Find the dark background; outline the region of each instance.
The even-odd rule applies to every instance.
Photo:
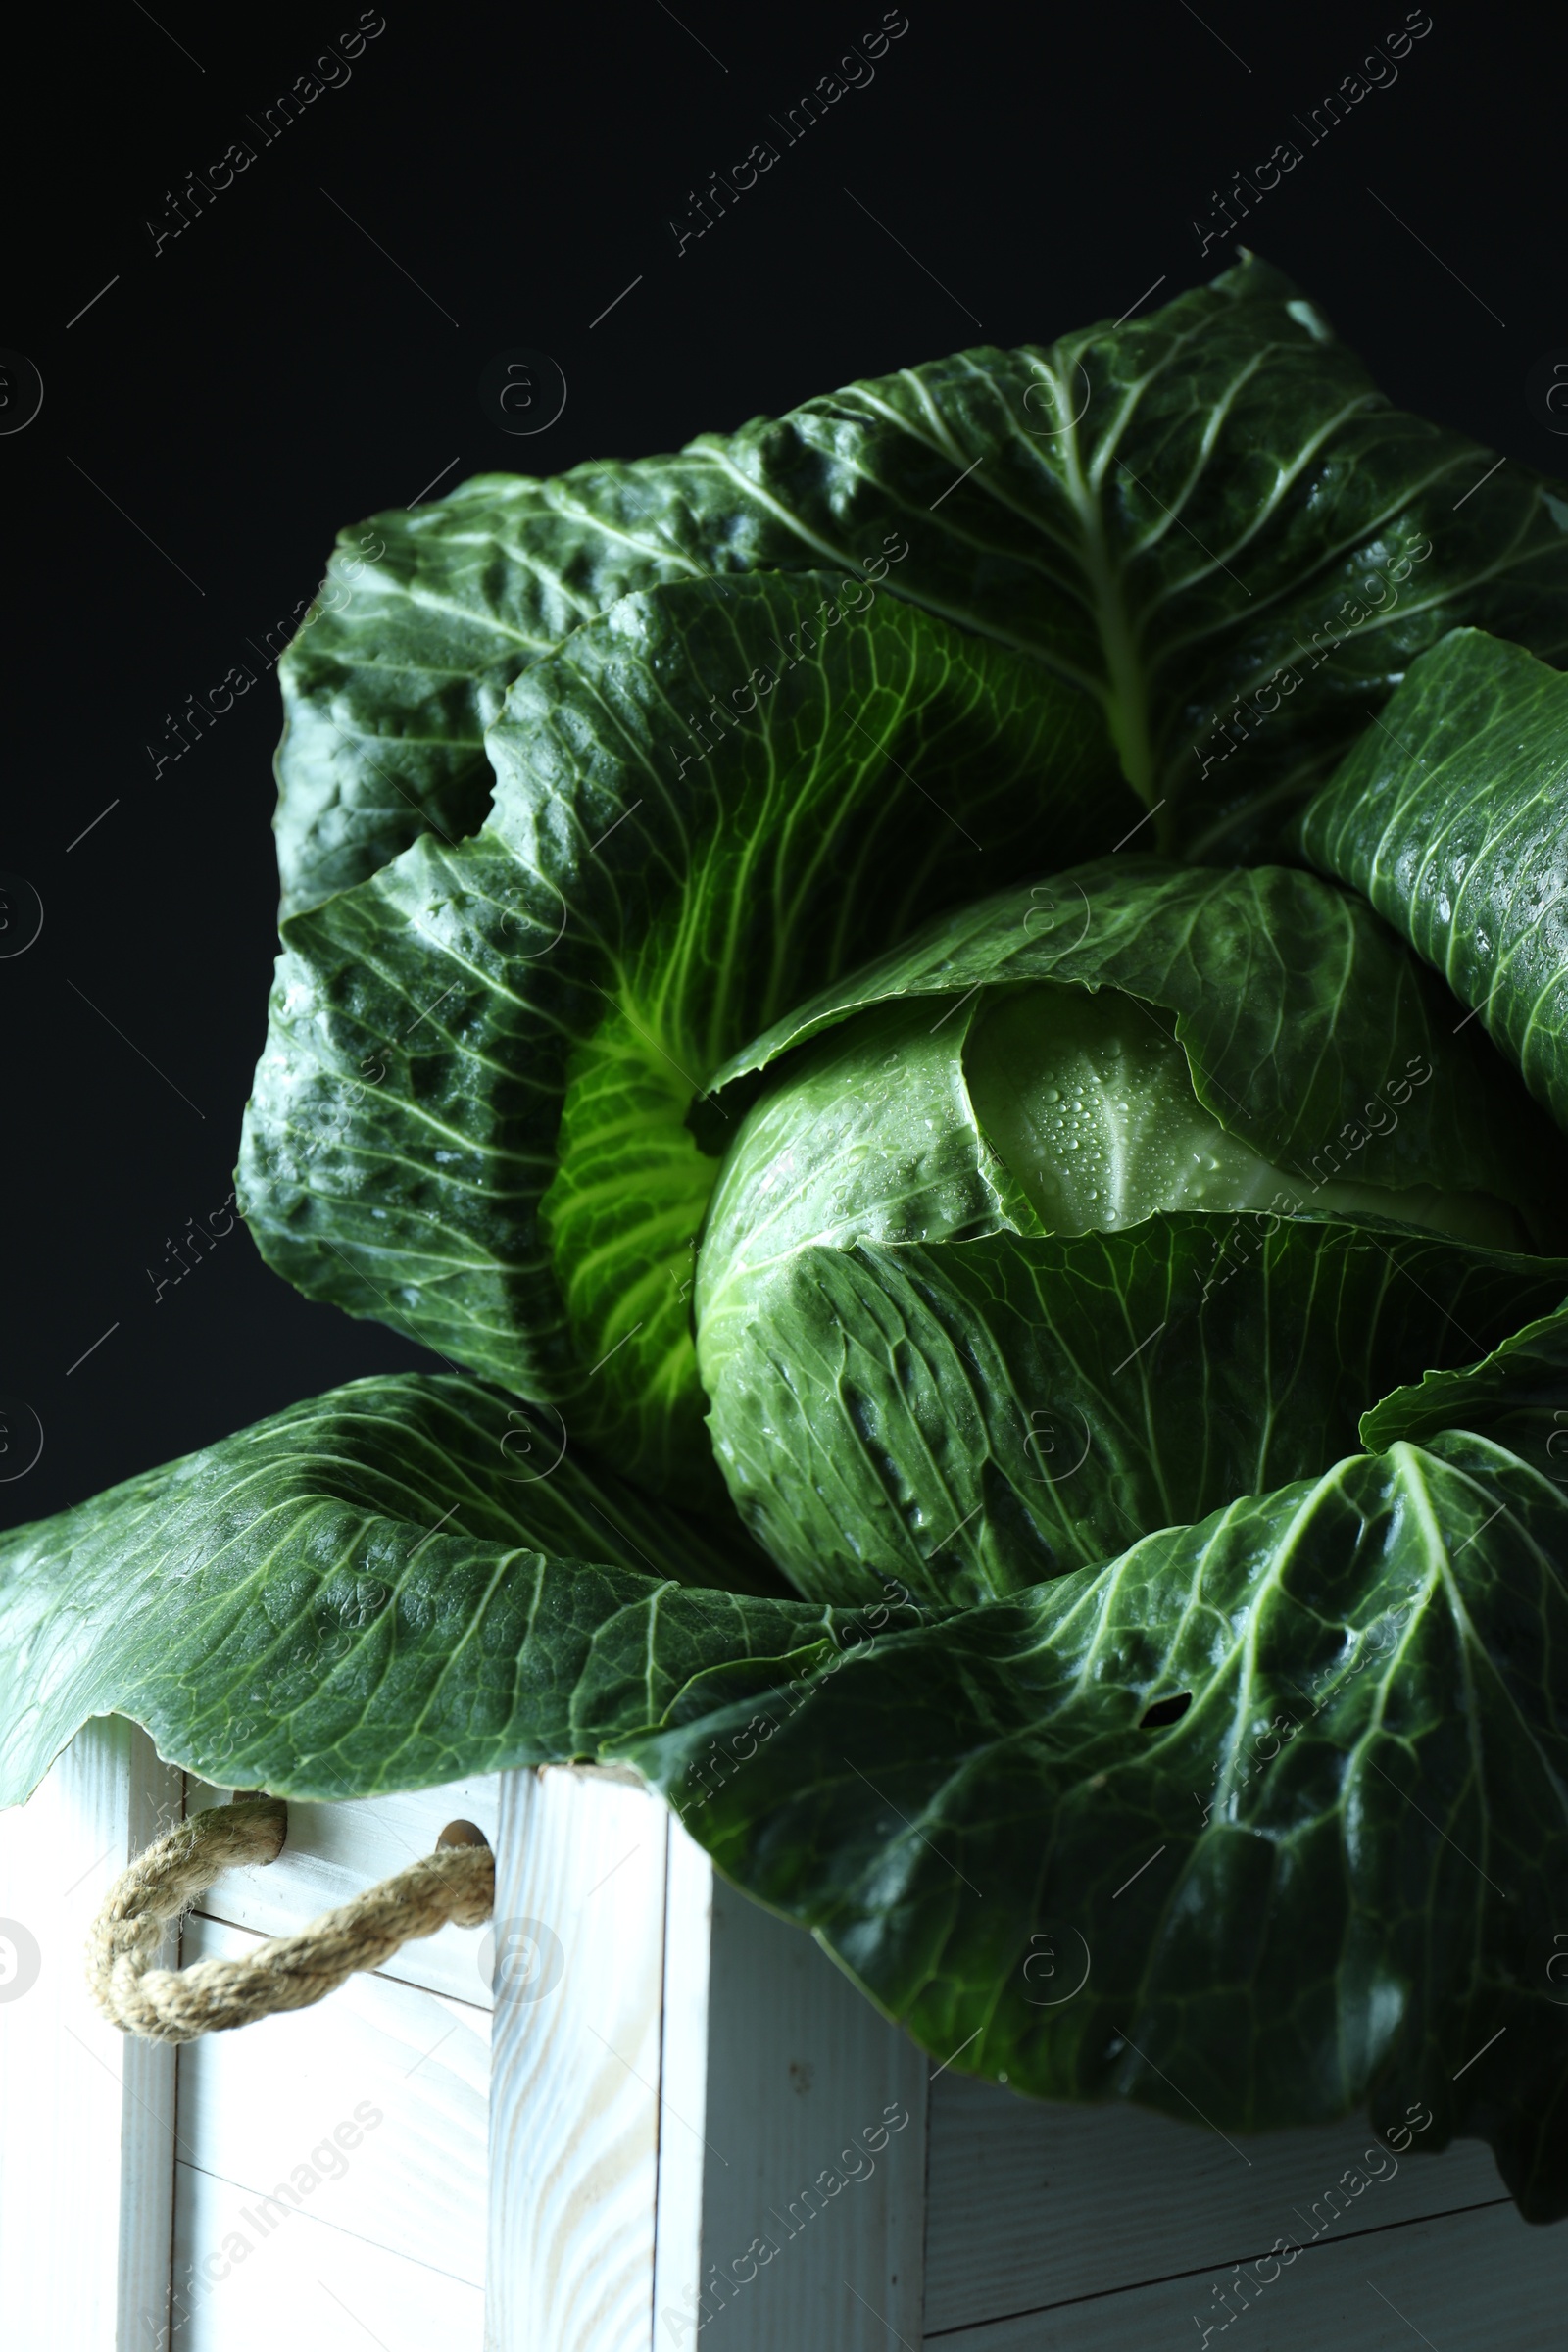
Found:
[[[312,592],[338,527],[487,468],[555,471],[588,458],[643,455],[965,344],[1041,341],[1213,275],[1234,239],[1199,248],[1215,190],[1290,137],[1307,152],[1240,231],[1317,300],[1393,397],[1553,473],[1568,458],[1526,398],[1531,367],[1568,341],[1560,195],[1567,25],[1556,13],[1432,6],[1432,30],[1319,146],[1296,123],[1407,18],[1400,4],[1263,11],[1223,0],[1084,10],[907,0],[908,30],[796,147],[770,124],[884,17],[879,5],[736,11],[710,0],[615,0],[591,10],[432,9],[385,0],[385,28],[271,145],[249,124],[361,19],[355,5],[220,23],[180,0],[62,19],[56,74],[14,74],[5,104],[12,254],[0,340],[42,372],[43,409],[0,443],[9,594],[2,869],[38,894],[44,924],[31,946],[0,955],[7,1266],[0,1389],[12,1401],[0,1516],[27,1520],[358,1373],[433,1361],[408,1343],[293,1295],[237,1227],[181,1279],[170,1245],[225,1201],[276,949],[270,760],[279,712],[271,674],[154,777],[175,716]],[[517,344],[553,354],[569,387],[560,421],[531,440],[509,439],[480,410],[476,380],[492,354]],[[765,136],[784,152],[734,212],[676,255],[691,191]],[[258,157],[179,236],[170,199],[240,138]],[[35,901],[13,886],[0,952],[31,931]]]

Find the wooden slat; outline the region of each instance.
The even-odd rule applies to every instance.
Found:
[[[663,1967],[664,1981],[661,2050],[661,2085],[674,2111],[667,2111],[660,2141],[653,2340],[664,2352],[692,2342],[690,2315],[697,2310],[702,2278],[704,2191],[710,2157],[704,2134],[709,2097],[709,2008],[712,1932],[713,1870],[707,1854],[671,1816],[668,1827]]]
[[[715,2341],[742,2352],[879,2352],[896,2341],[919,2342],[926,2062],[908,2038],[884,2021],[805,1932],[763,1911],[714,1875],[680,1827],[672,1822],[661,2187],[659,2340],[661,2351]],[[697,2013],[706,1983],[706,2038]],[[701,2247],[690,2236],[700,2211]]]
[[[307,2217],[478,2287],[483,2281],[490,2012],[368,1973],[354,1977],[321,2003],[187,2043],[179,2052],[180,2157],[228,2187],[234,2230],[253,2243],[302,2239]],[[262,1939],[249,1932],[195,1919],[186,1925],[182,1960],[240,1956]],[[210,2299],[197,2273],[176,2268],[176,2295],[196,2308]],[[285,2191],[270,2209],[258,2203],[281,2184]]]
[[[200,1904],[201,1915],[271,1935],[287,1932],[433,1849],[439,1831],[453,1818],[472,1819],[494,1842],[500,1791],[500,1776],[486,1775],[420,1791],[331,1804],[290,1799],[284,1850],[273,1864],[226,1872]],[[378,1973],[489,2007],[491,1987],[478,1967],[479,1939],[465,1930],[450,1928],[407,1945]],[[187,1810],[227,1801],[231,1793],[192,1777],[187,1786]]]
[[[610,1774],[561,1768],[505,1776],[497,1844],[497,1962],[492,2111],[487,2352],[650,2352],[660,2117],[659,2079],[666,1813],[662,1799]]]
[[[353,2347],[389,2352],[482,2352],[483,2289],[336,2229],[316,2213],[294,2217],[264,2239],[243,2216],[250,2201],[230,2184],[181,2163],[178,2168],[175,2259],[180,2278],[209,2265],[207,2291],[195,2300],[173,2340],[178,2352],[350,2352]]]
[[[83,1948],[90,1922],[116,1874],[179,1814],[181,1775],[162,1763],[146,1734],[122,1719],[107,1718],[84,1726],[27,1805],[0,1814],[0,2267],[7,2342],[21,2346],[59,2344],[64,2307],[71,2311],[72,2341],[114,2352],[163,2352],[169,2341],[170,2258],[175,2125],[173,2050],[122,2035],[92,2005],[84,1984]]]
[[[1265,2265],[1266,2284],[1238,2288],[1230,2266],[957,2330],[926,2333],[927,2352],[1136,2352],[1166,2346],[1232,2352],[1325,2352],[1328,2347],[1354,2347],[1356,2352],[1416,2352],[1423,2342],[1434,2352],[1562,2352],[1568,2251],[1559,2230],[1531,2230],[1508,2204],[1318,2243],[1276,2274]],[[1230,2287],[1229,2318],[1219,2296]]]
[[[1314,2222],[1302,2219],[1373,2143],[1364,2117],[1329,2127],[1226,2139],[1214,2131],[1129,2107],[1078,2107],[1026,2101],[995,2085],[945,2074],[932,2084],[925,2325],[930,2332],[1268,2251],[1276,2236],[1309,2234]],[[1440,2158],[1384,2152],[1361,2172],[1384,2172],[1352,2200],[1356,2227],[1382,2226],[1499,2198],[1504,2194],[1491,2152],[1477,2142],[1457,2142]]]

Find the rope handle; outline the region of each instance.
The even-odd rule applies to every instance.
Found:
[[[226,1869],[275,1861],[288,1831],[286,1801],[258,1792],[239,1792],[232,1803],[196,1812],[154,1842],[116,1880],[94,1923],[87,1946],[87,1984],[98,2006],[123,2033],[177,2043],[319,2001],[356,1972],[377,1969],[406,1941],[434,1934],[447,1923],[479,1926],[494,1913],[494,1856],[481,1831],[465,1820],[446,1825],[434,1852],[325,1913],[295,1934],[270,1938],[241,1960],[208,1959],[175,1972],[151,1966],[169,1923],[182,1917]]]

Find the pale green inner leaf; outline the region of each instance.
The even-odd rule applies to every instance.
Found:
[[[964,1071],[976,1118],[1010,1168],[1048,1232],[1069,1235],[1131,1226],[1161,1210],[1292,1213],[1305,1207],[1329,1214],[1393,1217],[1495,1249],[1526,1248],[1521,1222],[1502,1202],[1431,1185],[1396,1188],[1333,1179],[1305,1183],[1232,1133],[1196,1099],[1188,1060],[1168,1016],[1139,999],[1105,988],[1095,994],[1046,985],[1002,998],[975,1020],[965,1049]]]

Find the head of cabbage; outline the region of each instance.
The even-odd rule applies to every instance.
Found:
[[[742,1519],[800,1592],[829,1601],[873,1596],[894,1578],[921,1599],[991,1599],[1122,1550],[1140,1536],[1319,1470],[1357,1444],[1357,1415],[1389,1386],[1466,1355],[1519,1301],[1522,1255],[1550,1238],[1541,1177],[1559,1160],[1553,1137],[1483,1038],[1454,1032],[1437,985],[1358,901],[1291,868],[1215,872],[1109,860],[949,920],[803,1010],[731,1067],[761,1088],[726,1150],[703,1234],[695,1296],[698,1359],[715,1452]]]

